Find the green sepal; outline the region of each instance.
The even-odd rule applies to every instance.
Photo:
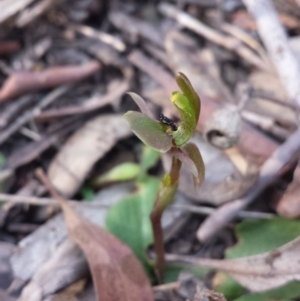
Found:
[[[189,100],[190,101],[190,105],[195,113],[196,119],[196,123],[198,123],[201,108],[201,104],[200,99],[189,80],[183,73],[179,72],[179,74],[176,78],[176,81],[178,85],[186,96]]]
[[[123,116],[128,123],[131,129],[134,133],[143,143],[157,151],[164,153],[170,149],[172,145],[172,136],[168,135],[164,130],[164,126],[155,121],[148,116],[142,113],[134,111],[129,111]]]
[[[205,168],[203,160],[200,152],[198,148],[194,143],[190,142],[188,143],[182,147],[182,151],[183,150],[187,153],[188,157],[192,160],[196,167],[198,172],[198,174],[195,178],[194,176],[195,185],[197,185],[199,187],[203,182],[205,178]]]
[[[172,94],[171,100],[176,107],[180,114],[181,122],[177,130],[172,133],[174,141],[176,146],[180,147],[186,143],[190,139],[194,132],[197,125],[200,113],[200,99],[187,78],[183,73],[179,73],[176,79],[177,83],[181,89],[183,93],[174,91]]]
[[[148,107],[144,99],[137,94],[133,92],[127,92],[127,94],[131,96],[134,101],[138,106],[143,114],[145,114],[149,116],[150,118],[154,119],[154,117],[152,113]]]

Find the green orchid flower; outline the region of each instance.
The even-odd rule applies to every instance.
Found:
[[[201,105],[199,97],[193,88],[189,80],[183,73],[179,73],[176,79],[178,85],[181,89],[182,93],[177,91],[173,93],[171,100],[180,113],[181,120],[179,126],[174,130],[173,124],[167,124],[162,120],[156,120],[143,99],[138,95],[132,92],[128,93],[140,108],[142,112],[131,111],[127,112],[124,116],[128,123],[131,129],[142,142],[157,151],[164,153],[169,151],[191,170],[196,183],[199,185],[203,182],[204,176],[204,166],[202,158],[198,149],[195,144],[186,142],[192,137],[199,119]],[[171,120],[167,118],[169,122]]]
[[[130,92],[129,94],[140,108],[141,112],[131,111],[127,112],[124,116],[131,129],[142,142],[152,148],[162,153],[169,152],[172,156],[172,163],[170,172],[165,174],[161,182],[151,216],[154,238],[154,246],[156,254],[156,268],[158,279],[162,280],[164,264],[164,253],[163,238],[161,224],[161,217],[164,210],[173,200],[178,187],[181,165],[185,166],[193,175],[195,186],[200,186],[204,180],[205,170],[203,161],[200,153],[197,147],[194,143],[188,142],[195,130],[199,119],[201,105],[199,97],[195,91],[187,77],[182,72],[175,78],[181,92],[176,91],[172,93],[171,101],[180,113],[180,123],[177,125],[170,119],[161,114],[158,121],[156,120],[143,99],[137,94]]]

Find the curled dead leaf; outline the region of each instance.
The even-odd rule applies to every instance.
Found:
[[[29,92],[36,91],[42,89],[55,87],[64,84],[80,80],[95,73],[101,68],[101,64],[97,61],[91,61],[83,65],[75,66],[53,67],[47,69],[42,71],[33,72],[27,71],[22,71],[14,73],[5,81],[0,91],[0,102],[3,102]]]

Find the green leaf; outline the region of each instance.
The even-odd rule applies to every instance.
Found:
[[[110,170],[101,176],[93,180],[91,184],[94,186],[98,186],[114,182],[131,180],[137,177],[137,176],[140,172],[140,168],[138,164],[129,162],[128,162],[117,165]]]
[[[152,227],[150,220],[150,214],[157,194],[159,183],[158,179],[152,177],[148,177],[142,182],[138,183],[138,189],[136,193],[130,195],[109,209],[106,219],[106,226],[107,230],[116,236],[130,247],[142,263],[146,271],[151,278],[153,275],[153,267],[148,261],[145,252],[147,248],[153,241]]]
[[[221,272],[217,272],[213,279],[213,289],[221,293],[225,296],[227,300],[233,300],[241,296],[244,292],[244,288],[236,281],[225,273]]]
[[[184,268],[185,270],[184,266],[177,265],[173,265],[169,264],[171,265],[166,265],[163,278],[163,283],[169,283],[174,282],[178,280],[178,277],[180,273]]]
[[[92,201],[94,199],[95,195],[94,191],[91,187],[87,186],[83,186],[80,191],[84,200],[88,201]]]
[[[5,159],[4,155],[0,152],[0,168],[4,165],[5,161]]]
[[[178,280],[178,277],[181,271],[187,271],[193,274],[198,278],[204,281],[206,276],[210,269],[202,267],[194,266],[189,266],[177,264],[167,264],[164,273],[164,278],[163,282],[166,283],[174,282]]]
[[[129,125],[131,129],[140,140],[145,144],[153,149],[163,153],[168,151],[172,145],[172,136],[169,136],[164,130],[164,126],[150,118],[150,117],[142,113],[133,111],[130,111],[123,115]]]
[[[142,179],[146,176],[146,172],[151,168],[155,166],[160,157],[160,153],[145,145],[143,148],[143,151],[140,166],[140,173],[138,179]]]
[[[273,300],[272,299],[272,298],[265,296],[261,294],[247,294],[249,295],[244,295],[236,299],[233,300],[236,301],[275,301]]]
[[[231,259],[244,257],[259,254],[273,250],[291,241],[300,235],[300,220],[291,220],[278,217],[266,220],[245,220],[236,227],[236,235],[238,239],[238,243],[234,246],[226,250],[225,255],[226,259]],[[269,297],[275,292],[282,294],[280,298],[285,299],[290,299],[289,295],[285,295],[284,291],[294,282],[291,282],[286,285],[275,290],[269,291],[273,293],[269,296],[267,292],[263,293],[246,295],[235,300],[242,301],[247,301],[258,300],[269,301],[273,298]],[[228,284],[233,281],[228,275],[220,285],[220,290],[222,293],[225,289],[226,297],[231,296],[243,288],[233,287],[231,293]],[[296,292],[297,296],[300,296],[300,292]]]
[[[236,229],[236,234],[238,238],[238,244],[226,250],[226,258],[230,259],[244,257],[258,254],[270,251],[283,245],[294,239],[300,235],[300,220],[294,220],[286,219],[279,217],[266,220],[247,220],[238,225]]]

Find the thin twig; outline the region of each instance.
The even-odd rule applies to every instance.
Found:
[[[188,14],[179,10],[179,9],[172,5],[167,3],[161,3],[158,7],[159,11],[164,15],[174,19],[179,23],[187,28],[197,33],[216,44],[221,46],[231,51],[235,51],[241,57],[258,68],[264,70],[269,71],[269,68],[264,61],[248,48],[243,45],[240,41],[233,37],[225,36],[216,31]]]
[[[40,39],[32,45],[31,44],[28,48],[27,46],[23,51],[18,53],[13,59],[11,65],[17,67],[17,70],[33,70],[36,63],[48,50],[51,46],[53,42],[51,38],[47,36]],[[11,74],[15,73],[17,71],[16,70],[12,70]]]
[[[35,107],[26,111],[18,118],[6,129],[1,133],[0,134],[0,145],[4,143],[8,138],[16,132],[25,124],[30,120],[44,108],[61,96],[67,92],[70,88],[70,86],[69,85],[65,85],[57,88],[51,92],[45,97],[41,99]]]
[[[33,6],[22,11],[18,17],[15,22],[15,26],[20,27],[22,28],[35,20],[43,14],[49,10],[59,2],[61,2],[64,0],[42,0]]]
[[[117,50],[117,51],[122,52],[126,50],[126,46],[124,42],[120,39],[109,34],[105,32],[99,31],[89,26],[83,25],[74,25],[70,27],[85,36],[91,38],[97,39],[111,46]]]
[[[286,139],[290,136],[290,132],[286,129],[276,124],[275,120],[272,118],[265,116],[260,115],[256,113],[249,111],[243,111],[241,114],[243,118],[244,119],[265,131],[282,140]]]
[[[147,74],[154,79],[156,79],[159,84],[164,88],[168,95],[172,93],[172,91],[176,90],[177,88],[174,77],[168,72],[159,64],[152,60],[142,52],[138,50],[134,50],[128,55],[128,59],[133,65],[141,70]],[[169,105],[173,108],[175,106]],[[157,74],[159,74],[159,77],[157,77]],[[168,104],[170,103],[169,101]]]
[[[160,285],[154,286],[153,287],[153,291],[156,292],[164,292],[176,289],[179,289],[180,287],[180,283],[181,285],[180,281],[175,281],[177,282],[173,282]]]
[[[0,170],[0,183],[5,181],[5,180],[9,178],[13,175],[14,171],[11,169],[3,169],[5,170]]]
[[[181,5],[190,4],[206,7],[204,8],[215,8],[220,0],[174,0],[172,1]]]
[[[53,205],[57,206],[59,205],[57,200],[53,198],[43,198],[31,196],[19,195],[14,195],[2,193],[0,193],[0,201],[15,204],[24,204],[29,205],[44,206]],[[108,209],[111,206],[100,204],[102,203],[94,202],[81,202],[77,200],[68,200],[69,203],[75,206],[89,206]]]
[[[0,129],[2,129],[6,127],[8,125],[12,118],[14,118],[17,114],[31,103],[34,99],[32,96],[28,95],[21,97],[14,102],[10,104],[9,105],[5,111],[0,115]]]
[[[271,71],[273,67],[267,55],[265,50],[263,48],[260,43],[247,33],[238,27],[228,23],[223,23],[221,27],[222,30],[238,39],[250,47],[258,53],[260,57],[264,60],[267,66],[268,66]]]
[[[184,204],[175,204],[170,206],[171,211],[172,210],[184,210],[192,213],[204,215],[212,215],[217,209],[205,206],[186,205]],[[246,211],[241,211],[237,213],[237,217],[239,218],[246,219],[267,219],[271,218],[275,216],[274,214],[262,212]]]
[[[41,138],[39,141],[29,143],[23,147],[18,149],[9,156],[4,164],[4,168],[15,169],[19,167],[32,161],[33,160],[52,145],[55,145],[59,140],[63,136],[75,129],[82,121],[75,117],[69,118],[64,120],[60,122],[55,123],[52,128],[50,127],[47,131]]]
[[[35,114],[34,119],[38,121],[45,121],[50,119],[68,116],[79,115],[88,113],[96,110],[106,105],[111,103],[115,100],[123,95],[129,88],[129,84],[128,80],[125,80],[119,83],[118,87],[113,90],[102,96],[93,97],[85,101],[84,105],[69,106],[64,108],[48,110],[43,112],[39,112]]]
[[[260,98],[263,100],[272,102],[282,106],[290,108],[290,109],[299,111],[300,110],[300,106],[294,103],[283,101],[285,100],[280,99],[268,92],[260,90],[252,90],[251,88],[250,93],[250,97],[255,98]]]
[[[300,148],[300,128],[297,129],[283,144],[279,146],[277,150],[268,158],[262,166],[257,181],[243,197],[227,204],[223,205],[204,221],[197,232],[197,236],[200,241],[205,241],[209,238],[236,216],[238,212],[250,204],[264,189],[278,178],[284,167],[297,157],[299,156]]]
[[[27,137],[34,141],[40,141],[42,137],[41,136],[41,135],[34,131],[26,127],[22,127],[20,130],[20,133],[26,137]]]
[[[25,7],[31,4],[34,0],[16,0],[12,2],[10,1],[12,0],[5,0],[0,2],[0,23],[4,22],[5,21],[9,18],[14,15],[18,12],[24,9],[25,9]]]
[[[171,69],[172,69],[172,65],[170,61],[170,59],[165,51],[159,48],[151,43],[147,42],[146,42],[144,43],[143,44],[143,48],[154,58],[161,62],[162,62],[163,65],[168,67]]]
[[[141,19],[134,18],[123,12],[114,12],[109,14],[109,19],[115,27],[124,32],[124,31],[134,37],[139,36],[150,41],[153,44],[161,48],[164,48],[164,38],[162,32],[148,22]]]

